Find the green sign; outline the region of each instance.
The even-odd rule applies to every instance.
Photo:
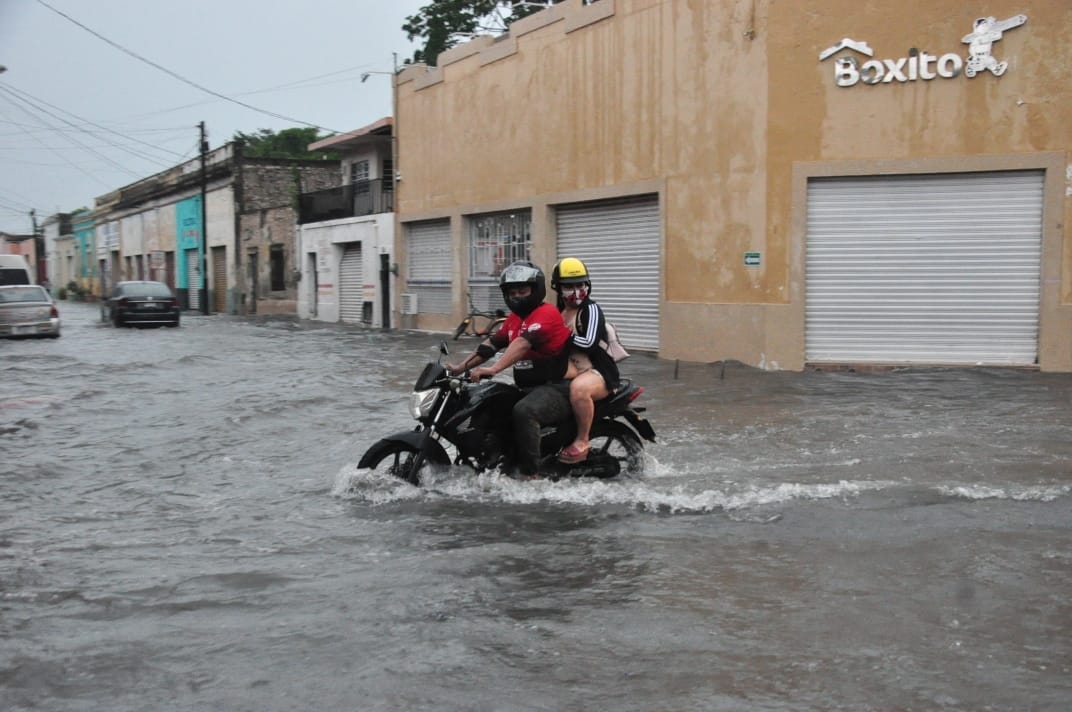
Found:
[[[747,266],[759,266],[761,263],[761,252],[745,252],[744,255],[744,264]]]

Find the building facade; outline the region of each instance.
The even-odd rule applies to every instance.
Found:
[[[93,218],[99,295],[122,280],[149,279],[164,282],[175,290],[184,308],[215,313],[296,313],[298,274],[296,228],[296,197],[304,190],[328,185],[338,175],[338,162],[244,157],[239,143],[229,143],[206,154],[203,171],[200,157],[97,198]]]
[[[494,297],[495,271],[514,258],[529,257],[549,270],[557,256],[575,255],[590,263],[595,291],[628,347],[693,361],[732,359],[773,370],[842,364],[1011,365],[1072,372],[1072,189],[1072,81],[1072,46],[1065,37],[1072,22],[1072,4],[1051,0],[965,4],[958,0],[909,0],[895,7],[872,0],[831,0],[812,12],[771,0],[569,0],[514,23],[504,37],[476,39],[440,55],[437,68],[410,66],[396,80],[396,134],[399,140],[396,251],[401,268],[397,297],[403,327],[448,330],[466,312],[466,292]]]
[[[341,156],[341,172],[334,187],[302,193],[298,218],[300,251],[302,258],[298,304],[298,316],[320,321],[354,323],[378,328],[391,326],[391,298],[394,281],[391,268],[394,243],[394,156],[391,118],[384,118],[365,127],[318,141],[307,147],[311,151],[330,151]]]
[[[65,285],[70,278],[65,279],[69,270],[63,269],[69,265],[64,262],[64,256],[70,260],[71,226],[70,215],[66,213],[56,213],[45,218],[42,222],[40,230],[43,242],[44,264],[38,267],[43,268],[44,275],[41,283],[50,287]]]

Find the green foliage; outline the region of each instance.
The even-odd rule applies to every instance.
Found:
[[[277,132],[267,129],[260,129],[252,135],[237,131],[232,139],[243,144],[243,155],[255,158],[338,159],[338,155],[330,152],[320,152],[310,153],[306,148],[310,144],[327,136],[319,136],[319,130],[315,128],[289,128]]]
[[[401,29],[407,33],[407,39],[421,38],[425,43],[408,62],[423,62],[434,67],[439,54],[465,39],[457,34],[500,34],[505,31],[508,23],[544,9],[537,5],[514,6],[509,0],[434,0],[407,18]],[[556,3],[562,0],[552,0]]]

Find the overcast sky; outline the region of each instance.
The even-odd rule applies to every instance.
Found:
[[[36,209],[39,223],[48,215],[93,206],[94,198],[196,156],[199,121],[206,121],[211,149],[228,142],[236,131],[277,130],[311,124],[339,133],[363,126],[391,113],[390,75],[374,73],[362,84],[363,72],[391,72],[394,52],[400,63],[416,49],[401,30],[402,22],[430,0],[307,0],[289,3],[257,0],[0,0],[0,65],[8,70],[0,75],[0,231],[25,235],[31,231],[30,209]],[[209,90],[270,113],[244,107],[191,86],[168,72]],[[165,69],[155,67],[123,51],[127,50]]]

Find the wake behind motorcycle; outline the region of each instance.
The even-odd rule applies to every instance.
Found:
[[[374,443],[362,456],[357,467],[380,470],[418,486],[423,466],[466,465],[479,472],[497,469],[510,473],[516,464],[511,413],[513,405],[525,394],[514,385],[492,380],[473,384],[467,374],[449,375],[440,361],[448,353],[445,342],[440,345],[440,359],[427,364],[415,383],[410,402],[411,413],[419,423],[415,429],[392,434]],[[595,416],[590,433],[590,450],[586,460],[573,464],[560,463],[556,457],[558,451],[573,441],[575,434],[573,418],[542,428],[540,473],[549,473],[551,478],[578,477],[610,478],[623,474],[637,474],[643,469],[643,439],[655,443],[655,433],[650,423],[639,415],[646,409],[632,404],[644,390],[624,378],[616,393],[596,404]]]

